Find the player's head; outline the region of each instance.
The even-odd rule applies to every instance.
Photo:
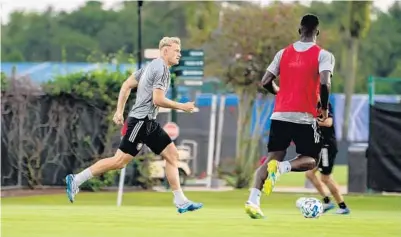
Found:
[[[159,45],[160,55],[167,61],[170,66],[178,64],[181,56],[181,42],[179,38],[175,37],[165,37],[160,40]]]
[[[317,16],[316,15],[308,14],[304,16],[303,17],[300,24],[299,33],[301,36],[308,37],[314,37],[314,38],[319,35],[319,31],[318,28],[319,24],[319,20]]]

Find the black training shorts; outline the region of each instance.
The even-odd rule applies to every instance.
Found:
[[[172,141],[168,134],[164,130],[159,123],[154,120],[146,119],[137,119],[133,117],[129,117],[127,120],[127,129],[120,143],[119,149],[125,153],[135,156],[138,154],[144,144],[152,150],[155,154],[159,155]]]
[[[277,120],[271,120],[271,124],[268,145],[268,152],[281,151],[285,151],[289,146],[292,140],[296,146],[296,152],[301,155],[315,158],[318,162],[320,152],[322,147],[321,134],[320,129],[316,121],[312,124],[302,124],[296,123]]]

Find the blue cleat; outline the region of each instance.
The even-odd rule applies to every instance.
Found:
[[[188,202],[182,205],[176,205],[178,213],[182,214],[183,213],[190,211],[195,211],[202,208],[203,206],[203,204],[202,203],[198,203],[190,201],[188,201]]]
[[[341,208],[337,210],[336,213],[337,214],[343,215],[347,215],[350,214],[350,209],[346,208]]]
[[[324,213],[335,208],[335,205],[332,203],[326,203],[328,204],[323,204],[323,213]]]
[[[74,180],[74,175],[70,174],[68,175],[67,175],[65,179],[66,181],[66,193],[69,200],[72,204],[74,202],[75,196],[79,191],[79,189],[76,184]]]

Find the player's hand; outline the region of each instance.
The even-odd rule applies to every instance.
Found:
[[[118,125],[122,125],[124,124],[124,120],[123,113],[118,111],[116,111],[113,117],[113,121]]]
[[[320,117],[319,115],[318,120],[323,122],[324,121],[328,118],[328,110],[326,109],[320,109]]]
[[[195,108],[195,102],[187,102],[183,104],[182,103],[182,108],[181,108],[183,111],[192,113]]]

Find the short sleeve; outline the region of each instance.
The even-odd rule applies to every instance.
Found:
[[[136,71],[132,74],[137,81],[139,82],[140,79],[144,71],[144,68],[140,68],[140,69]]]
[[[281,50],[277,52],[273,60],[268,67],[267,70],[277,77],[280,73],[280,63],[281,59],[284,49],[281,49]]]
[[[319,55],[319,73],[321,73],[323,71],[330,71],[332,75],[333,74],[335,65],[335,59],[333,54],[325,50],[321,50],[320,54]]]
[[[154,68],[153,67],[154,80],[153,85],[153,89],[160,89],[164,91],[166,91],[168,86],[169,76],[169,71],[167,67],[161,64],[156,64]]]

